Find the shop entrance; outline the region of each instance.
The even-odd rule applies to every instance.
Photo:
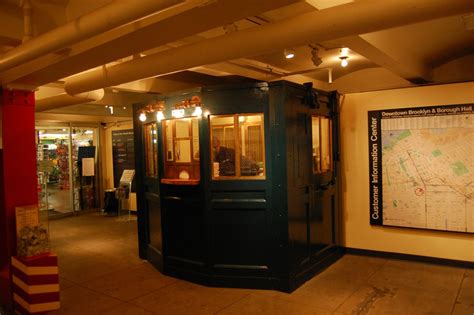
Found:
[[[91,127],[74,126],[73,125],[36,126],[37,164],[39,206],[41,211],[47,211],[49,217],[59,217],[73,214],[81,210],[94,209],[98,206],[97,154],[98,136],[98,127]],[[88,158],[87,173],[83,174],[83,167],[82,163],[84,157]]]

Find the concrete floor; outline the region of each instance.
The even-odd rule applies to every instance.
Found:
[[[347,255],[291,294],[264,290],[210,288],[162,275],[149,264],[137,258],[137,232],[136,221],[117,220],[117,218],[89,214],[51,221],[50,226],[53,251],[59,255],[61,299],[61,310],[49,314],[161,314],[329,314],[474,314],[474,270],[386,259]]]

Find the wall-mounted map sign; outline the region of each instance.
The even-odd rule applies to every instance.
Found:
[[[369,111],[368,116],[370,207],[370,224],[381,225],[474,233],[474,113],[472,104],[466,104],[373,111]]]

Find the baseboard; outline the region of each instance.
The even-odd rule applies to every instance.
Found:
[[[441,258],[408,254],[372,250],[352,248],[344,247],[345,253],[350,254],[375,257],[386,258],[419,262],[441,265],[448,266],[465,268],[474,269],[474,262]]]

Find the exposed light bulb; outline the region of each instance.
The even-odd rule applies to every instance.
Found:
[[[147,120],[147,117],[145,113],[143,111],[141,114],[140,112],[139,119],[139,120],[143,122]]]
[[[201,116],[202,112],[202,110],[201,106],[196,106],[194,112],[193,111],[193,116]]]
[[[161,121],[161,120],[165,119],[165,117],[163,113],[164,112],[160,110],[161,111],[159,111],[156,113],[156,117],[157,121]]]
[[[346,57],[342,58],[341,56],[340,60],[341,58],[341,66],[343,67],[347,67],[348,63],[348,58]]]
[[[284,53],[286,59],[290,59],[295,57],[295,53],[293,49],[286,49],[285,48]]]

